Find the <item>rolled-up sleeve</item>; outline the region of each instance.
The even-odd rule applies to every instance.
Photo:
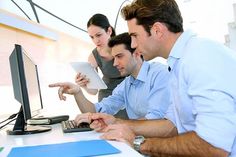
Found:
[[[196,107],[197,114],[196,119],[196,130],[195,130],[198,135],[205,140],[216,147],[221,148],[229,152],[230,152],[235,139],[236,133],[236,124],[235,103],[233,99],[228,95],[227,94],[220,91],[209,91],[209,94],[204,94],[208,95],[208,99],[207,99],[199,97],[193,100]]]
[[[113,115],[117,113],[120,109],[124,109],[125,108],[125,104],[124,95],[123,97],[124,91],[125,81],[123,81],[114,89],[112,95],[108,96],[107,98],[103,98],[101,102],[95,103],[95,108],[97,113],[98,112],[105,113]]]
[[[209,63],[209,59],[201,57],[201,61],[203,64],[188,69],[189,76],[185,76],[188,80],[189,86],[188,91],[188,95],[192,98],[193,108],[193,113],[196,117],[195,118],[196,127],[195,130],[198,135],[203,139],[214,146],[225,150],[231,152],[232,148],[236,135],[236,98],[235,100],[236,93],[236,89],[232,83],[236,81],[236,75],[232,72],[236,70],[236,67],[230,66],[233,60],[229,59],[225,62],[219,57],[212,55],[211,60],[213,61]],[[192,64],[197,64],[197,61],[196,62],[192,62]],[[215,52],[219,53],[216,49]],[[198,57],[196,60],[199,60]]]

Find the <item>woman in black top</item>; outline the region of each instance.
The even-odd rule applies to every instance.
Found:
[[[103,75],[102,79],[106,84],[108,88],[99,90],[95,89],[88,89],[87,86],[86,86],[89,80],[82,74],[78,73],[76,77],[76,83],[86,90],[89,93],[94,95],[98,93],[98,101],[100,101],[104,98],[107,97],[112,94],[113,89],[121,82],[123,81],[124,77],[121,77],[119,71],[113,66],[113,62],[114,60],[111,54],[111,50],[108,46],[108,42],[111,37],[115,35],[115,31],[111,25],[110,24],[106,16],[102,14],[96,14],[91,17],[87,23],[87,27],[88,33],[96,47],[89,56],[88,58],[88,62],[95,68],[99,68],[101,71]],[[122,113],[121,117],[125,117]]]

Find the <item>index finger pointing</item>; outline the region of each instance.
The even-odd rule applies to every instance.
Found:
[[[49,87],[60,87],[65,85],[62,83],[55,83],[53,84],[49,84]]]

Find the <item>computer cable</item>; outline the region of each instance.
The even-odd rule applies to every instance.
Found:
[[[17,119],[15,118],[10,120],[9,118],[10,121],[5,124],[1,126],[0,125],[0,130],[13,121]]]
[[[10,120],[14,118],[18,115],[18,113],[14,113],[16,114],[13,114],[6,119],[0,122],[0,124],[1,124],[7,121],[8,120]]]

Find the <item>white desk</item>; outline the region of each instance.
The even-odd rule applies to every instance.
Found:
[[[60,124],[53,124],[55,125],[50,125],[52,126],[52,130],[48,132],[29,135],[7,135],[6,132],[7,128],[0,131],[0,147],[4,147],[3,151],[1,152],[0,153],[0,157],[6,157],[7,155],[10,151],[12,147],[27,146],[37,145],[50,144],[78,141],[83,140],[91,140],[98,139],[101,134],[94,131],[85,132],[69,133],[63,133]],[[135,157],[142,157],[142,155],[141,155],[126,144],[121,142],[112,141],[108,141],[109,143],[121,151],[121,153],[112,155],[107,155],[102,157],[122,157],[126,156]]]

